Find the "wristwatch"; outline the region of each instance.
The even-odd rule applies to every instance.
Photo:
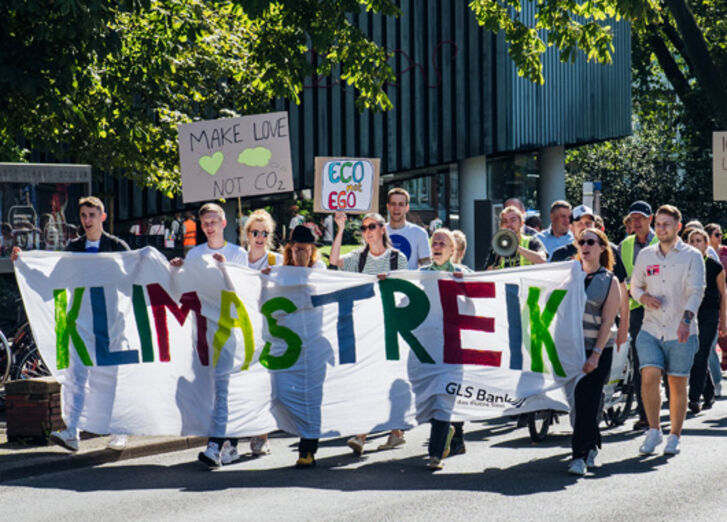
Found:
[[[602,349],[600,348],[593,348],[592,352],[595,353],[600,354],[598,355],[602,354]]]

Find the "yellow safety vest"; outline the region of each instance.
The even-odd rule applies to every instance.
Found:
[[[621,255],[628,278],[627,288],[630,289],[630,280],[634,267],[635,235],[629,235],[621,244]],[[630,298],[629,305],[629,309],[632,310],[642,306],[643,305],[632,298]],[[658,239],[655,234],[648,246],[658,243]]]
[[[530,240],[530,236],[521,236],[519,242],[520,246],[527,249],[529,246]],[[531,265],[532,263],[524,257],[525,256],[520,255],[520,262],[519,266]],[[505,258],[500,258],[500,268],[505,268]]]

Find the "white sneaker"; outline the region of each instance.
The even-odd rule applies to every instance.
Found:
[[[427,467],[432,470],[439,470],[443,469],[443,464],[442,459],[433,456],[429,458],[427,466]]]
[[[664,455],[677,455],[680,451],[680,436],[673,434],[669,434],[667,437],[666,444],[664,450]]]
[[[586,464],[588,468],[595,468],[596,466],[595,460],[599,452],[595,449],[591,449],[593,450],[589,450],[586,460]]]
[[[209,442],[205,451],[198,454],[198,460],[213,468],[221,466],[221,459],[219,445],[214,442]]]
[[[643,442],[639,449],[639,453],[642,455],[649,455],[653,454],[657,446],[659,446],[663,441],[663,435],[659,429],[649,429],[646,434]]]
[[[268,455],[271,454],[271,449],[269,445],[267,440],[261,437],[256,436],[251,438],[250,443],[250,447],[253,455],[256,456]]]
[[[584,476],[587,471],[587,466],[585,460],[581,458],[577,459],[573,459],[570,464],[568,469],[568,473],[572,475]]]
[[[64,429],[66,430],[52,432],[49,438],[50,442],[60,446],[70,451],[75,452],[79,450],[79,434],[77,429]]]
[[[355,436],[348,439],[347,444],[358,456],[362,455],[364,451],[365,440],[357,436]]]
[[[225,440],[221,449],[220,456],[221,464],[226,465],[236,461],[240,458],[237,448],[231,444],[230,440]]]
[[[406,442],[403,432],[401,436],[396,435],[394,432],[391,432],[386,442],[378,446],[378,450],[383,450],[392,449],[404,444]],[[452,430],[452,434],[454,433]]]
[[[107,447],[112,450],[121,451],[125,449],[127,445],[128,439],[127,435],[112,434],[108,442]]]

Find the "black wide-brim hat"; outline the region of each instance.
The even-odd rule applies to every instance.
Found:
[[[313,234],[309,228],[304,225],[297,225],[293,231],[291,239],[293,242],[302,243],[307,243],[311,244],[315,243],[315,239]]]

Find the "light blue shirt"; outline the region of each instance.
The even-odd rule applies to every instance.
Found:
[[[552,232],[552,227],[549,228],[537,234],[536,237],[544,246],[548,253],[548,261],[551,260],[553,252],[560,247],[572,243],[574,240],[574,236],[570,230],[565,234],[557,238]]]

